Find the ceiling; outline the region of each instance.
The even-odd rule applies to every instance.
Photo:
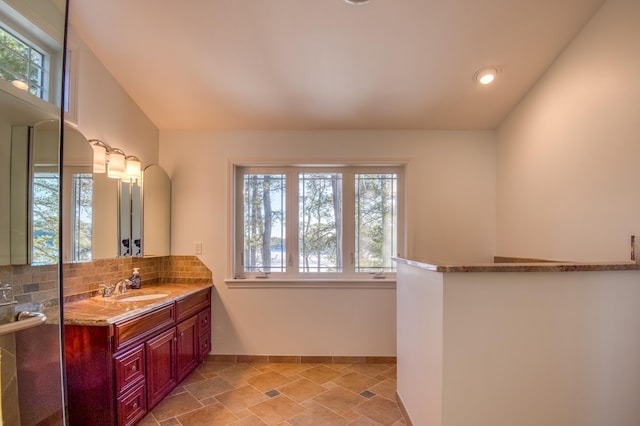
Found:
[[[365,5],[350,5],[341,0],[70,0],[70,20],[71,26],[159,129],[280,129],[495,129],[605,0],[373,0]],[[486,64],[499,67],[499,79],[488,88],[474,83],[473,74]]]

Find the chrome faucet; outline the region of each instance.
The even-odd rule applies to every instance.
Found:
[[[102,289],[102,296],[105,297],[110,297],[112,292],[112,291],[111,287],[105,284],[99,284],[99,289]]]
[[[114,295],[123,294],[127,293],[127,285],[131,285],[129,284],[131,283],[129,279],[125,279],[118,281],[115,285],[113,292]]]

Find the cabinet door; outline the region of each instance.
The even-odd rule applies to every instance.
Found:
[[[167,394],[177,385],[176,366],[176,329],[173,328],[146,342],[147,368],[147,382],[148,402],[149,410],[157,404]]]
[[[190,318],[178,324],[176,328],[177,332],[177,370],[178,382],[187,376],[198,365],[199,357],[198,330],[197,325],[199,316],[195,315]]]

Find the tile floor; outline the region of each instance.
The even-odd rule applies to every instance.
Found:
[[[294,426],[312,425],[329,426],[337,425],[374,426],[386,425],[397,426],[406,424],[395,401],[396,383],[396,366],[391,364],[291,364],[281,363],[261,364],[204,362],[141,421],[140,426],[185,426],[216,425],[251,426],[255,425]]]

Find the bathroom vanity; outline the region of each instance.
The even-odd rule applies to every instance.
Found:
[[[106,298],[100,296],[65,304],[65,348],[70,424],[132,425],[137,423],[183,379],[199,365],[211,348],[211,285],[162,284]]]

